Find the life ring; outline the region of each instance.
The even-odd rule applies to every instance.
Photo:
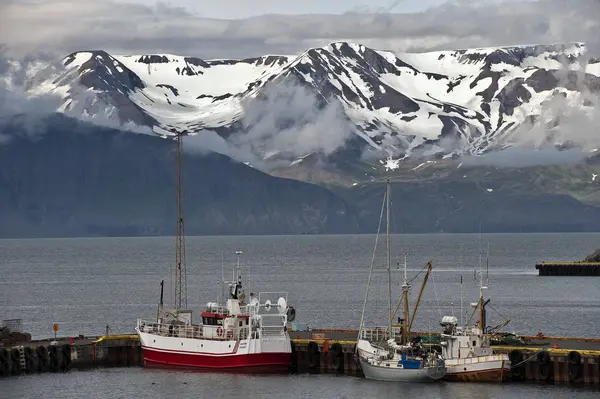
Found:
[[[220,325],[217,329],[217,335],[220,337],[222,337],[223,333],[223,329]]]
[[[576,382],[581,375],[582,371],[581,356],[579,352],[575,351],[570,351],[567,357],[568,363],[568,372],[569,382],[572,383]]]

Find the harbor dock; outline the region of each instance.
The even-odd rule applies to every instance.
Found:
[[[600,248],[580,261],[552,262],[547,262],[543,261],[535,265],[535,267],[538,271],[538,276],[600,276]]]
[[[143,367],[143,360],[141,348],[137,335],[107,335],[96,337],[65,337],[46,340],[37,340],[10,346],[0,347],[0,376],[5,377],[13,375],[32,374],[46,372],[64,372],[104,367]],[[494,351],[508,353],[513,366],[506,380],[510,381],[578,384],[600,388],[600,339],[546,337],[539,333],[537,336],[520,336],[518,342],[498,342],[493,347]],[[321,374],[330,373],[361,377],[362,373],[354,358],[354,352],[358,331],[352,330],[322,329],[311,329],[307,331],[290,331],[292,342],[292,356],[289,367],[290,373],[300,373]],[[438,333],[415,333],[435,346]]]
[[[534,267],[539,271],[538,276],[600,276],[600,262],[541,262]]]

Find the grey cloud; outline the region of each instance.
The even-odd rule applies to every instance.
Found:
[[[237,58],[268,54],[292,54],[337,40],[355,41],[374,48],[398,51],[419,51],[531,43],[585,41],[593,55],[600,55],[600,5],[597,0],[544,0],[524,2],[456,1],[423,13],[411,15],[400,14],[355,12],[339,15],[268,15],[240,20],[223,20],[202,18],[188,13],[183,9],[160,3],[153,7],[94,0],[57,0],[38,3],[0,2],[0,39],[14,55],[34,51],[54,52],[62,56],[73,51],[89,49],[103,49],[114,54],[171,53],[209,58]],[[224,141],[210,131],[189,139],[193,148],[209,148],[247,162],[258,163],[263,155],[276,151],[286,151],[291,159],[315,150],[327,154],[343,146],[349,132],[335,106],[319,109],[310,93],[300,92],[288,95],[290,106],[280,109],[278,103],[265,103],[278,112],[264,112],[264,105],[247,104],[245,124],[250,129],[246,135],[235,134]],[[525,144],[538,148],[553,140],[575,138],[586,147],[595,145],[594,129],[599,119],[596,114],[580,116],[580,111],[570,109],[558,99],[548,104],[544,112],[550,119],[559,114],[562,124],[559,129],[550,129],[542,123],[527,127],[533,142]],[[274,135],[274,130],[284,119],[305,111],[312,117]],[[51,99],[41,99],[43,105],[9,99],[5,92],[0,99],[6,103],[25,104],[36,112],[50,107]],[[97,123],[118,124],[110,115]],[[537,150],[537,158],[545,154]]]
[[[262,92],[260,98],[253,98],[243,104],[244,114],[239,129],[225,139],[210,131],[201,132],[197,135],[186,138],[190,148],[201,152],[212,151],[220,153],[242,162],[248,162],[260,169],[282,165],[287,165],[301,157],[311,154],[321,154],[327,156],[344,147],[349,139],[354,136],[353,128],[347,120],[338,102],[327,103],[316,94],[291,81],[269,83]]]
[[[205,58],[242,57],[271,53],[297,53],[308,47],[323,45],[332,41],[343,40],[359,41],[366,45],[398,51],[415,51],[528,43],[540,43],[574,41],[586,41],[600,54],[598,34],[600,30],[600,6],[596,0],[542,0],[535,2],[479,2],[468,5],[455,2],[415,15],[380,13],[350,13],[339,15],[268,15],[238,20],[224,20],[201,18],[163,3],[150,7],[138,4],[116,4],[109,1],[87,0],[57,0],[39,3],[16,3],[0,4],[0,36],[13,51],[50,50],[65,54],[77,50],[99,48],[116,53],[164,52],[198,56]]]
[[[510,148],[500,151],[489,153],[484,156],[466,156],[461,158],[461,162],[466,166],[494,166],[504,168],[516,168],[537,166],[558,165],[556,164],[569,165],[577,164],[594,154],[585,152],[580,149],[571,149],[559,151],[549,146],[540,149]]]
[[[9,58],[0,46],[0,144],[8,143],[13,136],[12,121],[18,119],[22,132],[28,136],[33,137],[46,131],[44,128],[46,116],[56,113],[65,100],[60,96],[52,93],[33,93],[29,91],[36,83],[61,74],[65,72],[62,62],[51,54],[43,53],[30,53],[21,58]],[[74,105],[66,114],[85,120],[97,125],[140,133],[153,134],[149,128],[140,126],[130,123],[122,124],[115,113],[94,94],[85,88],[74,84],[71,94]],[[83,111],[93,107],[103,112],[94,112],[89,114]]]

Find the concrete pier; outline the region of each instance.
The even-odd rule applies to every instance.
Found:
[[[143,367],[143,359],[140,344],[136,335],[114,335],[99,337],[62,338],[54,340],[34,341],[8,347],[0,347],[0,376],[5,377],[16,375],[49,372],[67,372],[74,369],[82,370],[97,367]],[[600,339],[586,339],[547,337],[539,336],[521,337],[525,342],[521,345],[495,345],[494,349],[499,352],[508,353],[513,365],[511,372],[507,377],[509,381],[578,384],[596,387],[600,387]],[[354,358],[357,331],[350,330],[313,329],[309,331],[290,331],[292,339],[292,358],[290,364],[290,372],[315,374],[330,373],[362,377],[362,373]],[[437,336],[435,333],[414,333],[423,336]]]
[[[600,262],[541,262],[534,267],[538,270],[538,276],[600,276]]]
[[[32,341],[6,347],[0,347],[0,376],[4,377],[13,375],[30,374],[46,372],[66,372],[72,369],[87,369],[97,367],[117,367],[142,366],[141,348],[137,336],[133,335],[117,335],[105,337],[84,337],[74,338],[66,337],[49,340]]]

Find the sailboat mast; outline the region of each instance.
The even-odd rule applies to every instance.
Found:
[[[407,278],[407,267],[406,256],[405,254],[404,271],[404,277],[402,289],[403,289],[403,317],[402,342],[404,345],[408,341],[409,333],[409,311],[408,296],[408,292],[409,288]],[[415,315],[413,311],[413,319]],[[416,307],[415,310],[416,313]]]
[[[176,239],[175,285],[175,309],[187,309],[187,277],[186,264],[185,241],[184,221],[183,214],[183,171],[182,165],[183,143],[183,132],[176,132],[176,140],[177,144],[176,159],[177,187],[177,216]]]
[[[390,181],[388,177],[386,184],[386,209],[387,207],[386,216],[386,230],[387,252],[387,259],[388,281],[388,320],[389,338],[392,338],[392,320],[391,281],[391,259],[390,236],[390,206],[391,200],[390,185]]]
[[[483,271],[481,271],[480,274],[480,290],[479,307],[480,315],[479,313],[480,319],[479,323],[482,331],[483,332],[484,332],[485,326],[484,310],[484,306],[483,289],[484,289],[483,282]]]

